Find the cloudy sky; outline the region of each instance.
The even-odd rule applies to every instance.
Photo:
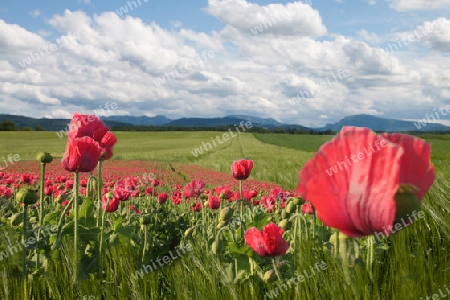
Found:
[[[434,113],[440,123],[450,125],[450,113],[440,113],[439,108],[450,104],[450,0],[306,0],[295,2],[261,0],[257,1],[233,0],[110,0],[28,1],[0,1],[0,113],[53,118],[70,118],[73,112],[110,115],[164,115],[170,118],[191,117],[217,117],[232,114],[245,114],[263,117],[273,117],[279,121],[310,126],[320,126],[338,121],[345,116],[364,113],[389,118],[417,120]]]

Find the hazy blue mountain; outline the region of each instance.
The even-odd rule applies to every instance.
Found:
[[[450,127],[445,126],[441,124],[437,124],[429,123],[427,119],[424,119],[420,122],[416,122],[382,118],[370,115],[358,115],[348,116],[344,118],[340,121],[336,123],[332,124],[328,124],[324,127],[320,128],[317,128],[317,130],[325,130],[330,129],[334,131],[340,131],[343,126],[350,126],[367,127],[375,131],[387,131],[391,132],[408,131],[449,131]]]
[[[226,118],[230,118],[246,120],[250,121],[253,123],[261,124],[265,124],[267,126],[282,127],[280,126],[287,125],[282,123],[281,123],[274,119],[270,118],[262,118],[245,115],[228,115],[224,117]]]
[[[141,116],[115,116],[101,117],[102,120],[113,121],[130,124],[135,125],[149,125],[160,126],[170,122],[172,120],[162,115],[158,115],[153,117]]]
[[[48,119],[46,118],[36,119],[24,116],[14,115],[0,114],[0,122],[4,121],[9,120],[15,123],[18,128],[20,129],[24,127],[30,127],[35,130],[35,126],[39,126],[48,131],[56,131],[63,130],[67,127],[71,120],[69,119]],[[108,126],[111,127],[125,126],[126,124],[119,122],[106,120],[104,123]]]
[[[399,132],[404,131],[450,131],[450,127],[439,124],[429,123],[429,119],[424,119],[419,122],[406,121],[393,119],[387,119],[369,115],[355,115],[346,117],[334,124],[328,124],[321,128],[310,128],[294,124],[285,124],[271,118],[261,118],[244,115],[235,115],[219,118],[184,118],[173,120],[161,115],[156,117],[136,116],[113,116],[101,118],[107,126],[118,128],[131,125],[145,125],[183,127],[228,127],[232,129],[243,121],[245,122],[250,121],[253,127],[259,127],[271,129],[282,128],[289,131],[295,129],[308,131],[312,130],[319,131],[324,131],[329,130],[336,131],[340,131],[343,126],[349,126],[368,127],[375,131]],[[23,116],[0,114],[0,122],[7,120],[13,121],[18,128],[39,126],[49,131],[59,131],[65,129],[70,121],[69,119],[48,119],[44,118],[38,119]]]

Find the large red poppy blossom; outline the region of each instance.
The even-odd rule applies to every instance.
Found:
[[[283,230],[272,222],[267,225],[260,231],[254,227],[247,230],[244,236],[247,245],[251,248],[262,257],[271,257],[280,256],[285,254],[289,248],[289,244],[284,240],[282,236]]]
[[[90,172],[95,169],[99,159],[102,152],[102,149],[96,141],[89,137],[81,137],[83,138],[68,139],[66,149],[62,159],[62,165],[67,171],[72,172]]]
[[[244,180],[248,178],[249,177],[253,167],[253,162],[252,160],[248,160],[242,159],[243,160],[235,161],[233,162],[231,168],[232,175],[234,179],[239,180]]]
[[[406,186],[418,188],[411,195],[408,205],[419,208],[421,200],[433,183],[435,176],[435,172],[430,160],[430,145],[421,139],[405,134],[390,134],[377,135],[368,128],[344,127],[340,133],[329,142],[323,145],[310,161],[309,160],[299,174],[299,184],[296,192],[304,199],[312,203],[317,214],[325,225],[338,229],[345,234],[352,237],[360,237],[380,232],[388,235],[392,233],[392,225],[400,215],[409,222],[410,216],[406,219],[406,214],[396,201],[396,194]]]
[[[117,141],[115,135],[111,133],[109,129],[97,116],[93,115],[84,115],[76,113],[75,112],[69,125],[69,130],[68,135],[69,139],[81,138],[86,136],[92,138],[97,141],[102,149],[102,153],[101,160],[106,160],[112,157],[112,149]]]

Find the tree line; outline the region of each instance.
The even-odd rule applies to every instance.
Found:
[[[35,126],[34,129],[32,127],[26,126],[19,129],[13,121],[9,120],[4,120],[6,121],[0,122],[0,131],[41,131],[45,131],[45,129],[38,125]]]

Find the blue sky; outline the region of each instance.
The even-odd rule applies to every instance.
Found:
[[[320,126],[338,121],[348,115],[364,113],[389,118],[419,120],[450,104],[450,19],[450,0],[351,0],[255,1],[235,0],[183,1],[179,0],[157,1],[101,1],[95,0],[51,1],[21,1],[0,3],[0,113],[19,114],[36,117],[69,118],[73,112],[92,113],[94,109],[115,102],[118,108],[107,110],[108,115],[165,115],[170,118],[189,117],[213,117],[236,113],[275,118],[280,121],[311,126]],[[441,114],[436,121],[450,125],[450,115]]]

